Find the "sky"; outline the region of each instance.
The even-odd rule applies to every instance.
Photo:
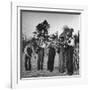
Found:
[[[50,25],[49,32],[49,34],[52,34],[58,31],[59,35],[63,30],[63,26],[66,25],[69,27],[74,29],[74,33],[75,33],[79,32],[77,31],[80,30],[80,14],[74,14],[60,13],[55,13],[41,12],[37,12],[33,11],[35,12],[29,11],[22,11],[22,32],[24,36],[28,39],[33,36],[33,35],[32,31],[33,33],[36,29],[36,27],[37,25],[45,20],[47,20]]]

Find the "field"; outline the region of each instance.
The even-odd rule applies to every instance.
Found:
[[[54,63],[54,68],[53,72],[49,72],[47,69],[47,66],[48,56],[46,53],[44,57],[43,70],[38,71],[37,68],[37,62],[38,58],[37,54],[32,55],[31,62],[31,68],[32,66],[31,71],[25,71],[25,65],[24,67],[25,58],[24,60],[25,55],[23,52],[22,56],[21,69],[21,77],[24,78],[37,77],[43,77],[56,76],[67,76],[67,71],[64,73],[60,73],[59,70],[58,65],[59,67],[59,58],[58,53],[56,53]],[[74,73],[73,75],[79,75],[79,71],[75,72]],[[36,58],[35,59],[35,57],[36,57]]]

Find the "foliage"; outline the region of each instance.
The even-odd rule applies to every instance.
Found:
[[[50,26],[47,21],[47,20],[42,21],[44,22],[39,23],[36,27],[36,31],[33,33],[37,35],[37,38],[41,38],[41,37],[45,40],[49,39],[48,38],[48,30]]]

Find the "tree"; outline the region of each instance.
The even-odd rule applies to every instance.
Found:
[[[50,36],[50,38],[53,40],[58,40],[58,32],[55,33]]]
[[[41,37],[45,40],[47,40],[49,36],[48,35],[48,30],[50,26],[47,21],[47,20],[42,21],[44,22],[39,23],[36,27],[36,31],[33,33],[36,34],[38,38],[42,38]]]
[[[79,45],[79,39],[80,35],[78,30],[78,34],[75,34],[74,36],[75,42],[74,40],[76,46],[77,42]]]

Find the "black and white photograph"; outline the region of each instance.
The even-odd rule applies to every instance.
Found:
[[[79,76],[80,74],[80,38],[81,20],[80,13],[62,12],[43,11],[21,10],[20,13],[20,34],[20,78],[29,78],[36,77],[34,78],[41,77],[46,77],[61,76],[59,77],[68,76]]]

